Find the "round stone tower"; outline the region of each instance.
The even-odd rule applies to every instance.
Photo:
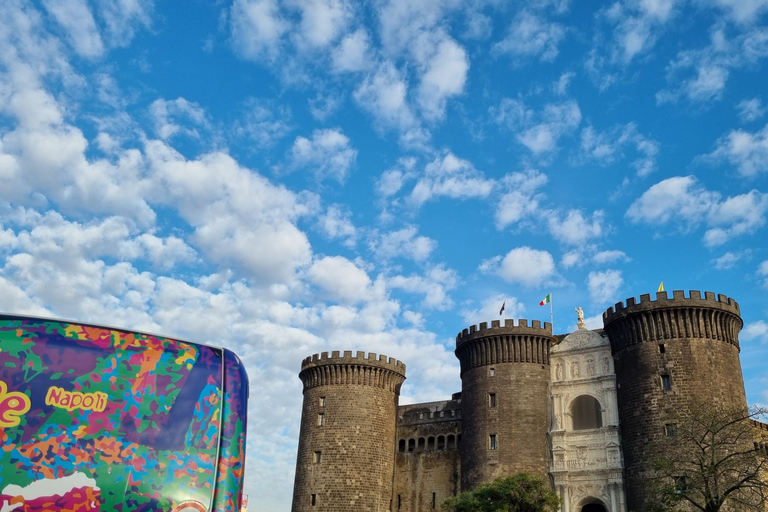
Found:
[[[524,470],[546,479],[548,472],[548,456],[547,435],[549,423],[549,396],[550,366],[549,359],[552,340],[552,324],[533,321],[531,326],[522,318],[517,326],[509,318],[502,327],[499,321],[492,321],[490,329],[486,322],[466,329],[457,336],[455,353],[460,362],[462,386],[461,403],[461,490],[470,490],[480,483],[489,482],[498,477]]]
[[[345,351],[342,357],[335,350],[329,358],[327,352],[304,359],[299,376],[303,383],[303,405],[292,507],[292,512],[389,512],[392,493],[397,409],[400,389],[405,377],[405,365],[399,361],[372,353],[366,358],[364,352],[359,352],[353,357],[351,351]]]
[[[656,300],[652,300],[649,294],[641,295],[639,303],[633,297],[608,309],[603,315],[605,330],[610,340],[617,381],[617,399],[625,465],[627,510],[644,510],[646,477],[651,468],[653,453],[658,453],[664,435],[668,435],[677,414],[697,402],[730,407],[747,407],[739,357],[738,334],[743,325],[738,304],[728,297],[708,292],[691,291],[689,298],[681,291],[674,291],[671,300],[664,291],[656,294]]]

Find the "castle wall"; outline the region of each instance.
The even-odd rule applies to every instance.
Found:
[[[397,405],[400,387],[405,378],[405,365],[398,361],[371,353],[367,359],[361,351],[354,358],[349,350],[341,356],[335,351],[330,357],[325,353],[305,359],[299,375],[304,384],[304,396],[292,508],[292,512],[385,512],[390,510],[393,480]]]
[[[651,469],[654,453],[659,453],[666,425],[673,421],[677,413],[698,402],[730,407],[747,407],[746,398],[739,359],[738,332],[742,326],[738,304],[725,296],[707,292],[702,299],[700,292],[692,291],[687,299],[682,291],[675,291],[673,299],[668,298],[666,292],[659,292],[655,301],[642,294],[638,303],[632,298],[609,309],[603,316],[606,331],[610,339],[618,384],[617,395],[626,472],[627,509],[642,510],[647,497],[644,491],[646,476]]]
[[[460,453],[458,447],[460,443],[460,400],[455,400],[400,406],[398,410],[397,441],[397,452],[395,456],[395,472],[392,510],[404,512],[423,512],[441,509],[440,505],[445,499],[458,493],[461,468]]]
[[[605,335],[582,327],[553,348],[552,326],[548,323],[506,320],[472,326],[457,335],[455,353],[461,365],[462,391],[449,400],[397,407],[400,387],[405,377],[405,365],[385,356],[332,352],[305,358],[299,376],[305,385],[292,512],[420,512],[437,510],[447,497],[523,470],[551,481],[563,500],[562,512],[580,512],[585,505],[603,505],[607,512],[644,509],[646,478],[676,415],[699,402],[723,406],[747,406],[739,358],[738,333],[742,326],[738,303],[722,295],[676,292],[671,299],[665,293],[631,298],[604,312]],[[768,427],[756,423],[755,448],[765,450]]]
[[[457,336],[456,354],[461,363],[462,401],[461,486],[463,490],[472,490],[477,484],[490,482],[498,477],[526,471],[546,479],[548,471],[548,456],[547,435],[549,424],[549,393],[548,388],[550,377],[549,352],[552,339],[551,323],[543,326],[536,320],[528,327],[527,320],[521,319],[518,326],[508,319],[502,327],[499,321],[493,321],[489,329],[486,322],[465,330]]]

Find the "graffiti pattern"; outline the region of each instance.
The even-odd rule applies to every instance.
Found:
[[[172,510],[181,503],[196,502],[202,510],[236,511],[240,500],[244,464],[247,379],[239,359],[226,350],[134,332],[39,319],[0,316],[0,511],[87,511],[96,510],[139,511]]]

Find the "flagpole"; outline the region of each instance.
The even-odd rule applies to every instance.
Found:
[[[550,294],[550,315],[551,319],[552,331],[553,335],[555,334],[553,316],[553,299],[551,291]]]

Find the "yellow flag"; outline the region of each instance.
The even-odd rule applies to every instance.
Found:
[[[664,283],[663,278],[659,286],[657,291],[659,292],[663,292],[664,290]]]

